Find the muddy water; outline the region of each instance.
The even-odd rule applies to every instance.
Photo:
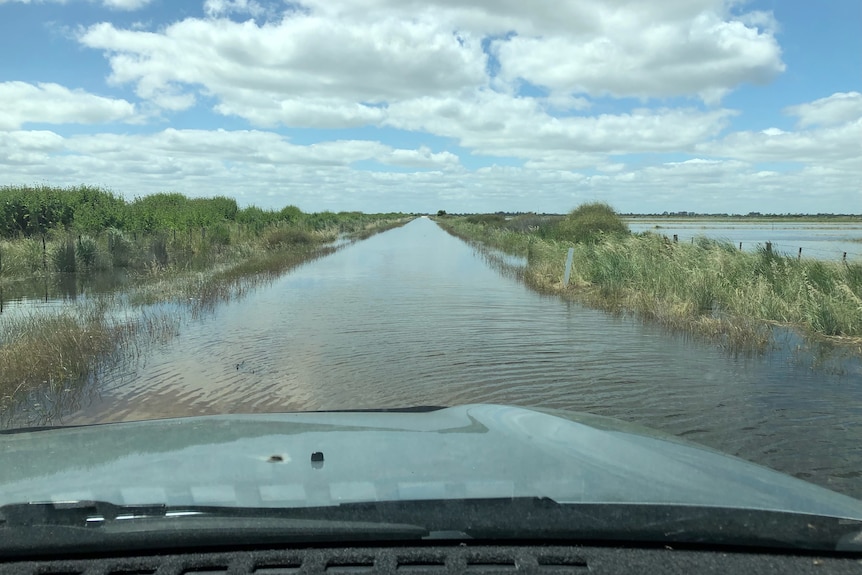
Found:
[[[364,408],[491,402],[571,409],[612,416],[661,429],[862,498],[862,366],[859,361],[821,356],[790,341],[762,357],[735,357],[710,344],[672,334],[630,318],[619,318],[531,292],[513,277],[494,268],[475,248],[447,234],[426,218],[344,248],[329,257],[310,262],[240,300],[221,306],[205,318],[183,325],[180,335],[135,363],[101,375],[100,393],[61,422],[71,424],[215,413]]]

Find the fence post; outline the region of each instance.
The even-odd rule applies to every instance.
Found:
[[[573,260],[574,248],[570,247],[568,251],[564,273],[563,287],[567,287],[570,279],[570,273]]]
[[[674,243],[678,243],[678,234],[673,234],[673,241]]]
[[[742,247],[743,245],[741,241],[739,244],[739,250],[742,251]]]
[[[771,254],[772,252],[772,243],[767,241],[766,244],[766,252],[767,254]]]
[[[43,250],[42,254],[43,258],[43,270],[47,270],[47,260],[46,245],[46,241],[44,233],[42,235],[42,246]]]
[[[798,255],[797,259],[800,260],[801,260],[802,251],[802,247],[799,247],[798,251]]]
[[[847,252],[843,252],[842,262],[846,263],[847,256]]]

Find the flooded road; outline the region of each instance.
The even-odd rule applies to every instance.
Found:
[[[179,336],[146,354],[135,363],[101,374],[99,392],[61,422],[74,424],[202,414],[441,405],[488,402],[560,408],[612,416],[670,432],[857,497],[862,497],[862,365],[856,360],[824,360],[790,343],[762,357],[733,357],[718,347],[624,317],[615,317],[552,297],[539,295],[492,266],[478,250],[444,232],[428,219],[418,219],[404,226],[345,247],[334,254],[309,263],[198,320],[183,325]]]

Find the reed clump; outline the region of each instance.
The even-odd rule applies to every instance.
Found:
[[[681,329],[722,340],[729,348],[758,350],[767,347],[771,337],[771,325],[794,326],[810,336],[839,339],[862,347],[862,265],[797,258],[762,249],[756,252],[741,252],[730,243],[701,237],[692,243],[675,243],[656,233],[629,234],[624,231],[597,234],[580,241],[560,239],[559,231],[535,225],[524,231],[507,224],[470,223],[466,218],[449,218],[438,223],[455,235],[527,257],[526,282],[539,291],[568,295],[590,305],[616,311],[629,311],[676,329]],[[562,285],[567,249],[574,247],[574,257],[569,286]]]
[[[55,388],[65,382],[81,378],[89,374],[100,357],[114,349],[120,333],[116,326],[109,324],[102,313],[79,313],[68,311],[48,314],[33,314],[3,322],[0,331],[0,408],[9,403],[16,395],[26,393],[37,386]]]

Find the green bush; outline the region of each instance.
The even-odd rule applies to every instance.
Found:
[[[601,240],[603,236],[611,235],[618,236],[628,235],[630,233],[627,225],[611,206],[602,202],[594,202],[580,205],[556,225],[556,239],[578,243],[595,243]]]
[[[52,262],[56,271],[70,273],[75,272],[77,268],[76,263],[76,254],[75,243],[70,239],[65,239],[59,243],[52,253]]]
[[[264,244],[267,249],[276,249],[292,245],[307,245],[315,243],[315,238],[309,232],[294,228],[275,228],[267,232],[263,239]]]
[[[217,224],[207,230],[207,239],[211,246],[228,246],[231,242],[231,237],[230,230],[227,225],[221,224]]]
[[[108,249],[110,253],[111,263],[113,267],[124,268],[128,267],[131,263],[133,248],[132,243],[128,240],[120,230],[113,228],[108,228],[107,233]]]
[[[82,268],[87,269],[93,268],[97,258],[98,252],[96,241],[88,236],[80,236],[76,246],[76,255],[78,262]]]
[[[151,250],[153,258],[153,261],[161,267],[165,267],[168,265],[169,257],[167,247],[167,239],[162,235],[156,235],[151,242]]]

